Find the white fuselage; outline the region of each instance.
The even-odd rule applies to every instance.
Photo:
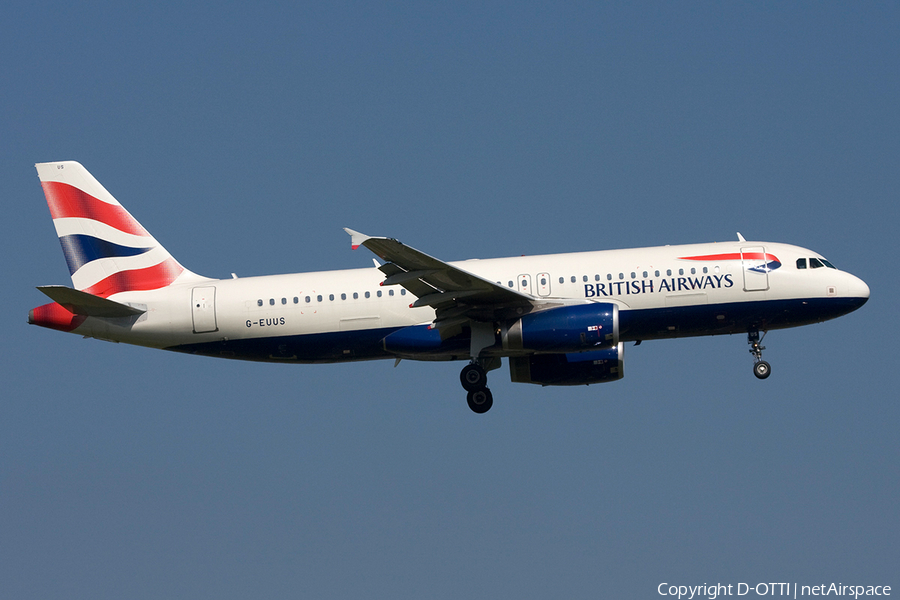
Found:
[[[542,300],[557,300],[562,303],[609,302],[619,306],[623,341],[763,330],[801,325],[836,317],[860,306],[870,294],[866,284],[851,274],[823,265],[821,255],[796,246],[761,242],[730,242],[464,261],[450,265]],[[120,342],[219,356],[257,360],[323,362],[391,357],[380,346],[380,339],[397,328],[432,323],[436,314],[430,307],[410,308],[416,297],[399,286],[381,286],[386,276],[375,268],[214,280],[177,282],[159,290],[122,292],[109,299],[147,309],[138,319],[87,319],[73,332]],[[806,268],[798,269],[798,259],[803,259]],[[441,358],[468,358],[460,354]]]
[[[860,279],[837,269],[816,253],[792,245],[744,241],[674,246],[465,261],[447,263],[392,238],[370,236],[345,227],[352,248],[365,247],[384,262],[374,268],[213,280],[186,270],[79,162],[63,161],[35,165],[74,286],[39,286],[52,301],[29,311],[29,323],[101,339],[208,356],[255,361],[313,363],[381,359],[470,360],[459,375],[471,410],[486,413],[494,403],[486,378],[506,357],[512,381],[543,385],[582,385],[620,380],[624,377],[624,342],[691,336],[746,333],[755,361],[754,376],[767,379],[771,366],[762,359],[761,334],[769,330],[805,325],[841,316],[865,304],[870,290]]]

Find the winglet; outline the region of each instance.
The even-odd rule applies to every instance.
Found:
[[[351,236],[351,246],[354,251],[367,240],[371,237],[361,233],[348,228],[344,228],[344,231]]]
[[[738,241],[741,242],[746,242],[745,238],[744,237],[740,232],[737,232]]]

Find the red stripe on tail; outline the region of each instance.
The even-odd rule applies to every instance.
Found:
[[[98,199],[71,185],[58,182],[41,182],[53,219],[71,217],[77,217],[95,220],[106,224],[123,232],[141,236],[149,236],[149,234],[122,206],[109,204]]]
[[[163,262],[149,268],[121,271],[114,274],[83,290],[81,290],[90,294],[105,298],[117,293],[125,291],[142,291],[153,290],[168,286],[185,270],[174,258],[169,258]]]

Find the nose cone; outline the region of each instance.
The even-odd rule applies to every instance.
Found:
[[[870,290],[867,284],[858,277],[848,274],[849,280],[847,288],[848,290],[847,297],[854,301],[854,310],[864,305],[870,297]]]
[[[854,281],[851,285],[851,295],[858,298],[868,300],[870,293],[870,289],[866,283],[862,280],[854,276]]]

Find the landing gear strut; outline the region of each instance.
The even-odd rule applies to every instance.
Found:
[[[755,362],[753,369],[755,376],[759,379],[766,379],[771,373],[771,366],[767,362],[762,360],[762,351],[766,348],[760,345],[763,337],[765,336],[765,331],[761,338],[758,330],[748,331],[748,342],[751,346],[750,353],[754,356]]]
[[[492,406],[493,400],[491,391],[486,387],[487,381],[487,377],[485,369],[477,362],[474,361],[462,369],[460,376],[460,380],[464,389],[467,391],[467,402],[470,409],[476,413],[481,414],[486,413]]]

